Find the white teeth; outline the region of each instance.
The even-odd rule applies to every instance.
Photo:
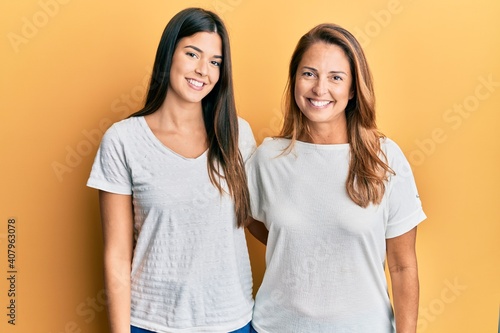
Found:
[[[317,107],[321,107],[325,106],[331,102],[329,101],[320,101],[310,100],[313,105]]]
[[[192,79],[188,79],[188,82],[193,85],[197,87],[202,87],[203,85],[203,83]]]

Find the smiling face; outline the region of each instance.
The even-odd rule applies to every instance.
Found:
[[[167,93],[167,98],[172,102],[183,105],[195,103],[196,104],[201,104],[201,100],[208,95],[218,81],[220,76],[220,70],[222,62],[222,42],[220,36],[216,33],[200,32],[190,36],[180,39],[173,54],[170,77]]]
[[[296,104],[307,119],[307,123],[311,127],[321,126],[326,125],[335,128],[342,125],[347,131],[345,109],[349,100],[353,97],[352,84],[352,76],[348,59],[345,53],[339,46],[322,42],[317,42],[311,46],[304,54],[297,68],[296,78],[294,90],[295,100]]]

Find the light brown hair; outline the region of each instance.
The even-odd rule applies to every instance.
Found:
[[[296,140],[309,131],[306,118],[296,104],[294,91],[298,66],[305,52],[316,43],[323,43],[337,45],[344,51],[349,62],[352,75],[352,84],[353,96],[349,101],[345,110],[347,122],[348,141],[350,146],[350,158],[349,171],[346,183],[346,189],[349,196],[355,203],[362,207],[367,207],[370,203],[380,204],[385,191],[385,183],[389,174],[395,174],[385,161],[386,157],[380,146],[380,139],[384,137],[378,130],[376,125],[375,100],[372,76],[364,53],[359,43],[352,34],[340,26],[333,24],[320,24],[301,37],[292,55],[289,67],[289,75],[284,98],[285,109],[284,122],[280,137],[292,139],[289,148],[291,150]]]

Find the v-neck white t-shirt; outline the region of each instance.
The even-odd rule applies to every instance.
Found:
[[[132,117],[116,123],[106,131],[96,156],[87,186],[116,194],[132,195],[134,210],[134,249],[131,276],[131,325],[159,332],[229,332],[242,327],[251,320],[253,303],[252,290],[252,277],[244,229],[238,228],[232,199],[227,195],[221,195],[210,181],[207,166],[207,152],[196,158],[186,158],[165,147],[153,133],[143,117]],[[250,127],[246,121],[239,119],[239,147],[244,161],[255,151],[255,141]]]
[[[350,144],[328,145],[311,144],[298,141],[290,154],[283,153],[291,140],[267,138],[246,164],[253,217],[264,223],[269,231],[266,253],[266,269],[262,284],[256,295],[252,325],[260,333],[394,333],[394,317],[389,298],[384,270],[386,250],[386,239],[396,237],[412,229],[425,218],[410,166],[398,146],[389,139],[381,140],[381,146],[388,159],[388,164],[396,173],[387,183],[384,197],[380,205],[373,205],[363,208],[355,204],[347,194],[346,187],[350,154]]]

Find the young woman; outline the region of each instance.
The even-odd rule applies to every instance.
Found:
[[[279,138],[266,139],[246,165],[254,221],[249,228],[256,237],[267,244],[265,276],[256,297],[252,325],[258,333],[339,333],[348,332],[397,333],[416,332],[419,287],[415,249],[416,227],[425,218],[409,164],[396,143],[380,134],[375,123],[375,101],[371,75],[362,49],[352,34],[337,25],[323,24],[312,29],[300,39],[291,59],[286,96],[284,124]],[[384,270],[386,257],[392,283],[395,319],[389,298]]]
[[[249,125],[237,116],[234,103],[229,40],[225,26],[216,14],[202,9],[190,8],[176,14],[165,28],[158,47],[145,107],[127,119],[114,124],[104,135],[87,185],[99,190],[104,239],[105,283],[111,332],[249,332],[253,305],[251,272],[243,227],[249,213],[249,197],[243,163],[255,149],[255,141]]]

